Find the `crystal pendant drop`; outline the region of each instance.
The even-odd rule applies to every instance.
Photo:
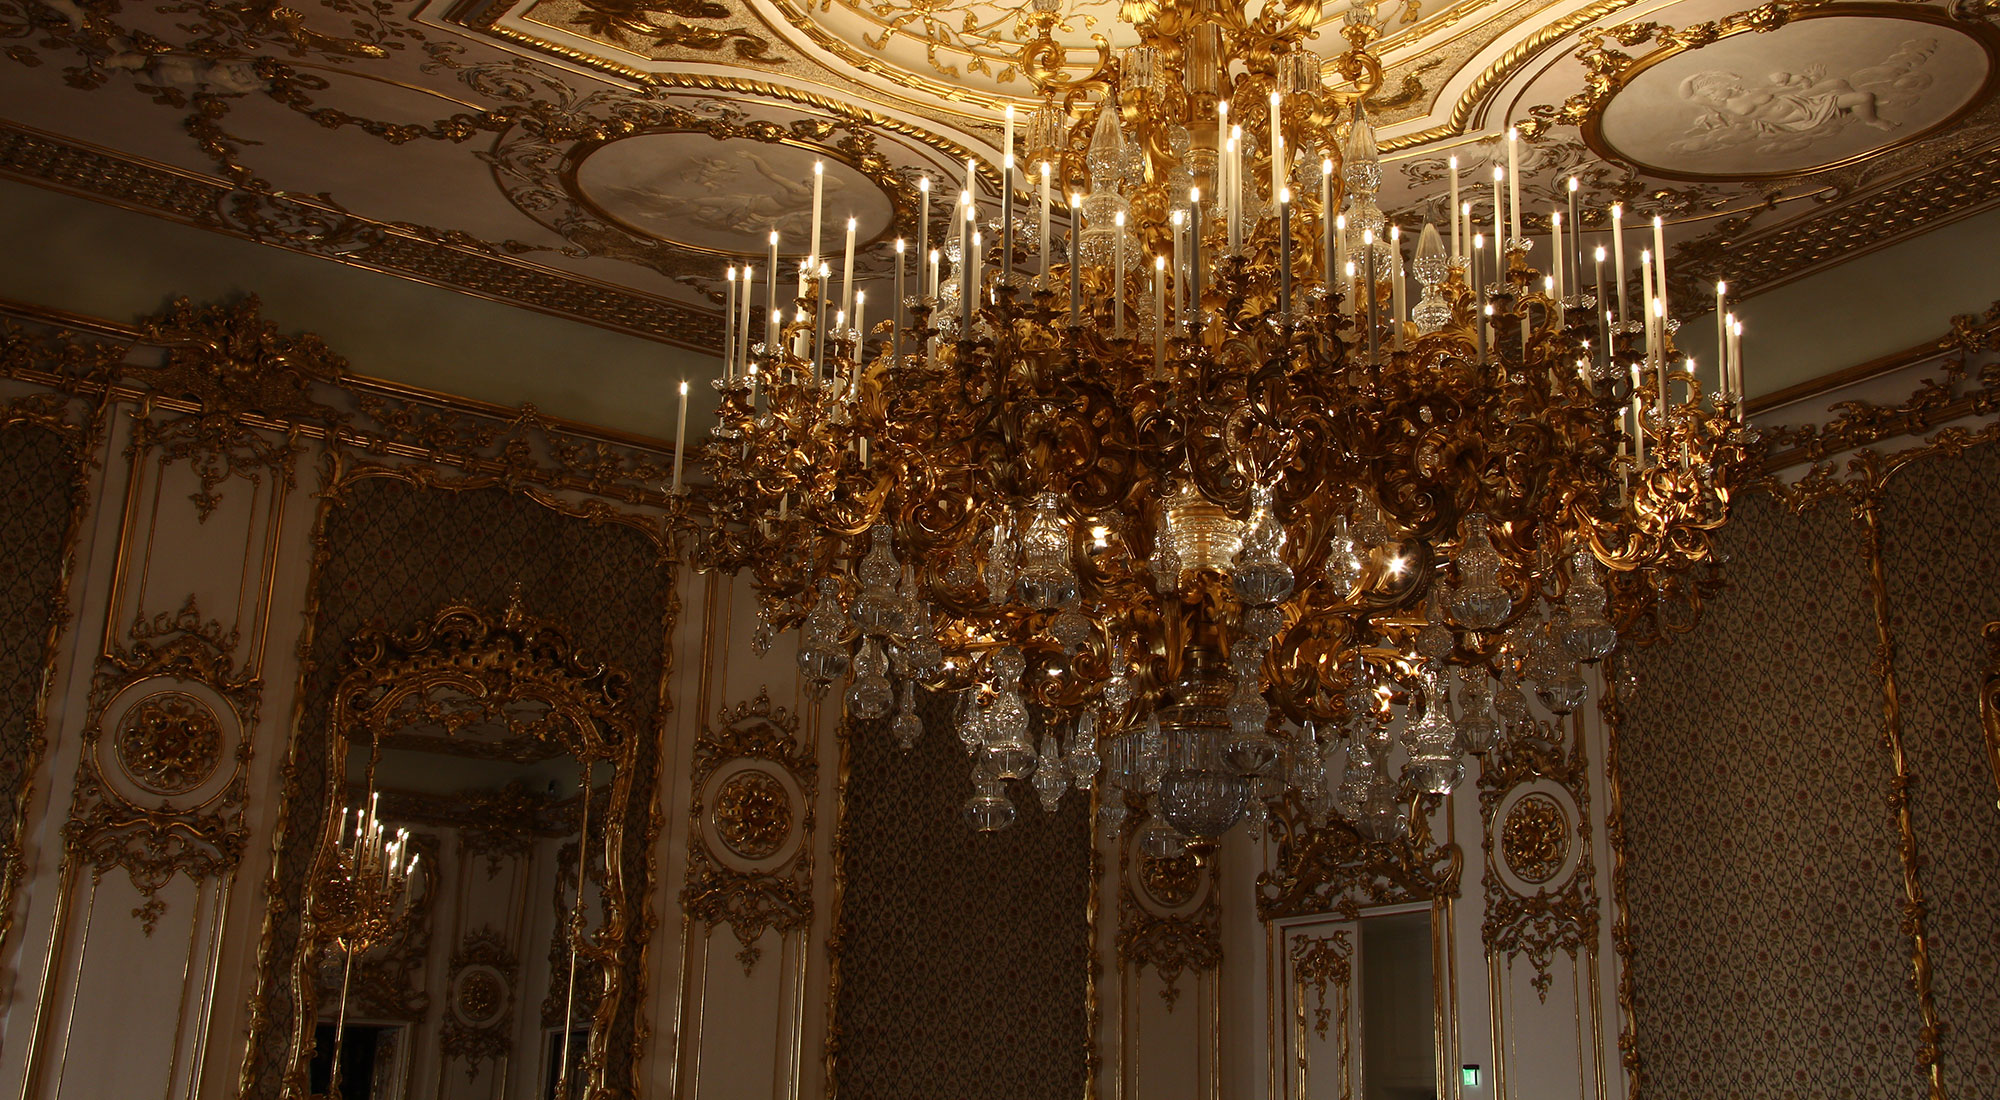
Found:
[[[1350,823],[1357,822],[1374,777],[1375,763],[1371,755],[1363,749],[1358,741],[1351,740],[1347,743],[1345,771],[1333,797],[1335,812]]]
[[[861,586],[852,613],[866,635],[878,635],[886,633],[900,625],[903,617],[902,603],[895,590],[901,570],[892,548],[893,529],[887,524],[877,524],[871,530],[871,545],[857,571]]]
[[[866,721],[880,718],[887,714],[894,702],[894,690],[888,678],[888,660],[877,638],[866,639],[855,665],[855,676],[846,693],[847,710],[851,716]]]
[[[1485,515],[1473,512],[1464,518],[1465,534],[1456,556],[1460,582],[1450,601],[1451,614],[1463,625],[1474,630],[1489,630],[1501,625],[1513,611],[1513,599],[1499,581],[1501,561],[1488,536]]]
[[[1038,795],[1040,803],[1045,812],[1054,813],[1069,785],[1069,779],[1054,735],[1043,737],[1039,758],[1032,781]]]
[[[974,767],[974,793],[964,805],[963,814],[966,821],[976,831],[991,832],[1006,828],[1015,820],[1016,808],[1008,797],[999,777],[988,759],[982,758]]]
[[[1069,602],[1077,593],[1077,580],[1070,562],[1070,531],[1063,517],[1060,495],[1045,491],[1034,498],[1020,541],[1021,566],[1016,584],[1022,602],[1031,608],[1048,609]]]
[[[898,712],[892,722],[892,733],[899,748],[906,753],[913,748],[923,729],[921,718],[916,714],[915,681],[904,680]]]
[[[1578,660],[1588,662],[1601,659],[1616,646],[1617,634],[1605,613],[1606,593],[1601,580],[1601,569],[1594,555],[1588,549],[1579,549],[1572,555],[1571,588],[1563,600],[1567,613],[1559,638],[1564,648]]]
[[[1240,599],[1251,606],[1267,606],[1282,601],[1290,595],[1294,587],[1294,574],[1279,554],[1285,542],[1285,531],[1274,515],[1272,487],[1260,483],[1253,490],[1253,504],[1250,518],[1231,572],[1232,587]]]
[[[1137,839],[1142,852],[1153,859],[1174,859],[1186,854],[1186,838],[1156,814],[1141,830]]]
[[[1090,791],[1094,785],[1102,762],[1097,749],[1096,720],[1094,713],[1086,711],[1078,717],[1070,748],[1065,761],[1074,785],[1079,791]]]
[[[1017,574],[1018,550],[1009,532],[1007,523],[1003,521],[993,527],[987,546],[987,563],[986,582],[990,604],[997,607],[1006,605],[1012,598]]]
[[[990,677],[994,694],[987,713],[984,747],[1001,779],[1019,779],[1028,777],[1036,767],[1036,756],[1029,738],[1029,715],[1019,692],[1025,662],[1018,648],[1007,647],[995,655],[991,662]]]
[[[1349,597],[1364,576],[1363,551],[1351,534],[1347,517],[1340,517],[1330,540],[1323,572],[1332,594],[1339,599]]]
[[[1378,771],[1372,779],[1355,825],[1358,832],[1367,839],[1378,842],[1388,842],[1400,839],[1407,834],[1409,826],[1406,808],[1398,799],[1396,782]]]
[[[1491,680],[1480,668],[1466,668],[1459,672],[1458,706],[1460,711],[1457,727],[1460,746],[1466,752],[1477,755],[1487,752],[1498,740],[1502,731],[1501,717],[1495,708]]]
[[[838,582],[831,578],[822,578],[817,585],[818,598],[804,620],[798,660],[802,672],[809,682],[821,689],[846,673],[849,661],[848,652],[841,636],[846,620],[840,601]]]
[[[1421,334],[1430,334],[1443,329],[1452,319],[1452,308],[1442,295],[1442,288],[1450,273],[1450,265],[1437,229],[1427,222],[1423,227],[1412,269],[1422,288],[1420,299],[1411,312],[1411,319]]]

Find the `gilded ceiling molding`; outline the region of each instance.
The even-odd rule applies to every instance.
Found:
[[[1550,967],[1555,951],[1595,959],[1599,919],[1591,844],[1588,761],[1580,735],[1565,736],[1561,725],[1538,722],[1516,724],[1499,746],[1481,758],[1478,782],[1484,855],[1482,941],[1489,959],[1525,956],[1535,973],[1531,983],[1544,1002],[1552,981]]]
[[[0,121],[0,172],[24,182],[239,238],[325,259],[692,350],[719,353],[722,344],[721,313],[642,294],[454,244],[426,239],[394,225],[330,210],[316,212],[309,232],[276,232],[275,222],[257,226],[223,215],[238,192],[225,183]]]
[[[354,375],[315,336],[280,336],[252,296],[227,305],[194,307],[182,299],[135,327],[81,319],[5,303],[4,310],[54,326],[52,331],[31,331],[12,324],[0,330],[0,375],[65,392],[143,402],[155,410],[193,414],[149,429],[145,439],[191,446],[190,440],[237,441],[250,450],[241,459],[295,457],[300,439],[327,438],[358,453],[393,457],[461,471],[485,485],[502,485],[582,518],[640,526],[666,549],[661,513],[685,506],[665,493],[672,462],[669,445],[543,415],[531,405],[509,408],[437,395]],[[134,344],[165,349],[166,364],[133,358]],[[411,465],[399,477],[441,479],[441,470]],[[256,400],[239,399],[230,389],[240,383]],[[344,390],[352,409],[329,406]],[[288,443],[271,443],[272,432],[282,433]]]
[[[762,954],[757,941],[768,929],[782,935],[809,928],[813,914],[812,881],[818,766],[809,745],[799,738],[799,716],[773,704],[762,687],[755,698],[720,710],[713,725],[704,724],[693,747],[686,875],[680,901],[687,917],[711,929],[727,923],[739,942],[738,960],[748,977]]]

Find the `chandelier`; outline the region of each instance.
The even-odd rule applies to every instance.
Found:
[[[1019,62],[1041,94],[1018,146],[1009,109],[998,203],[977,201],[972,180],[934,223],[928,177],[917,248],[898,240],[895,302],[871,332],[851,282],[853,229],[839,286],[820,252],[820,212],[789,308],[777,307],[775,232],[765,339],[749,341],[753,270],[745,268],[698,508],[697,561],[752,574],[762,601],[756,645],[797,627],[802,672],[817,689],[840,683],[852,719],[883,720],[905,748],[922,734],[916,691],[952,693],[971,784],[964,817],[981,831],[1007,826],[1027,783],[1045,808],[1094,787],[1100,825],[1113,834],[1143,810],[1153,854],[1206,850],[1241,821],[1260,829],[1279,799],[1380,842],[1405,836],[1415,800],[1448,791],[1530,706],[1568,715],[1588,694],[1581,669],[1618,644],[1607,588],[1639,593],[1704,560],[1748,463],[1735,332],[1723,325],[1710,394],[1674,347],[1658,228],[1628,299],[1622,211],[1613,210],[1614,292],[1606,295],[1601,247],[1588,283],[1575,195],[1549,218],[1549,273],[1529,267],[1518,172],[1494,171],[1491,239],[1452,170],[1449,230],[1392,219],[1376,204],[1383,171],[1364,101],[1382,81],[1375,5],[1361,0],[1338,23],[1347,48],[1333,58],[1312,51],[1318,5],[1133,0],[1121,9],[1139,41],[1114,55],[1103,39],[1087,76],[1062,67],[1056,0],[1031,0]]]

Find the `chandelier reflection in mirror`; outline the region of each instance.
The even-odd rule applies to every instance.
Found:
[[[695,551],[703,565],[751,571],[762,595],[759,643],[797,625],[803,673],[819,688],[843,682],[848,715],[881,720],[905,748],[921,735],[915,691],[956,692],[955,728],[969,755],[968,823],[984,831],[1009,825],[1025,780],[1045,808],[1092,787],[1107,833],[1139,806],[1173,827],[1148,829],[1149,847],[1204,850],[1241,821],[1260,829],[1279,797],[1380,841],[1405,835],[1414,799],[1449,791],[1534,698],[1560,716],[1585,701],[1583,669],[1618,644],[1606,587],[1641,595],[1705,559],[1747,465],[1739,357],[1727,325],[1708,393],[1673,347],[1658,226],[1628,302],[1623,228],[1603,236],[1616,253],[1607,296],[1602,247],[1587,260],[1573,205],[1548,217],[1549,274],[1529,267],[1517,173],[1475,182],[1493,237],[1453,173],[1449,238],[1430,225],[1396,225],[1375,203],[1382,176],[1375,133],[1360,103],[1381,83],[1375,7],[1362,2],[1334,23],[1347,46],[1335,57],[1309,51],[1318,6],[1175,0],[1124,5],[1140,41],[1083,75],[1062,69],[1052,0],[1032,0],[1020,62],[1044,98],[1016,146],[1010,109],[998,202],[942,193],[916,244],[897,242],[896,309],[868,333],[863,298],[817,254],[799,268],[796,295],[760,344],[734,322]],[[1065,207],[1066,239],[1053,239],[1051,204]]]

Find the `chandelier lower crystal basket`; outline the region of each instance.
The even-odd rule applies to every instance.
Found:
[[[1734,355],[1721,354],[1710,395],[1678,357],[1649,254],[1639,314],[1628,320],[1572,257],[1567,280],[1529,268],[1525,240],[1491,250],[1465,225],[1455,255],[1424,225],[1411,258],[1375,203],[1374,134],[1357,104],[1380,73],[1366,49],[1375,24],[1348,22],[1349,52],[1327,63],[1348,85],[1308,84],[1303,65],[1273,64],[1235,75],[1236,94],[1284,85],[1261,116],[1188,134],[1214,100],[1183,42],[1148,57],[1143,89],[1113,60],[1091,81],[1054,85],[1034,128],[1084,135],[1046,173],[1089,183],[1070,203],[1069,264],[1041,233],[1015,235],[1017,172],[1005,162],[1000,220],[986,232],[969,197],[950,221],[972,263],[918,282],[870,333],[827,324],[828,266],[808,260],[790,317],[720,382],[720,420],[696,502],[698,563],[751,572],[763,598],[760,638],[798,625],[802,673],[822,688],[845,678],[849,716],[889,723],[905,747],[921,734],[913,688],[960,694],[954,726],[971,759],[967,821],[984,830],[1010,824],[1024,782],[1046,808],[1092,787],[1107,830],[1143,811],[1201,848],[1285,795],[1378,841],[1402,834],[1413,799],[1446,792],[1535,702],[1565,715],[1587,695],[1581,668],[1617,645],[1610,594],[1673,588],[1675,575],[1704,562],[1751,458]],[[1224,19],[1219,41],[1239,57],[1251,31]],[[1061,106],[1100,90],[1099,108],[1072,124]],[[1303,34],[1273,27],[1281,58],[1303,48]],[[1323,163],[1297,156],[1275,129],[1323,152]]]

